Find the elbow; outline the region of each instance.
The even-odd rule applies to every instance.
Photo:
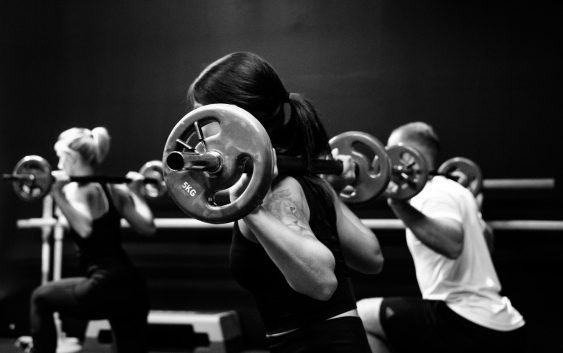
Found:
[[[156,227],[153,220],[142,221],[133,219],[127,219],[127,220],[130,225],[134,230],[136,233],[145,236],[150,236],[156,233]]]
[[[321,281],[317,280],[315,284],[313,285],[310,283],[300,286],[291,286],[294,290],[300,293],[310,297],[316,300],[323,301],[327,301],[331,299],[338,286],[338,281],[334,275]]]
[[[156,224],[155,226],[154,221],[151,221],[147,228],[145,235],[149,235],[150,236],[155,234],[156,232]]]
[[[430,244],[430,242],[426,244],[431,248],[433,248],[437,252],[450,260],[454,260],[460,257],[463,251],[464,247],[464,237],[463,229],[455,229],[455,231],[445,232],[442,237],[434,237],[433,247]]]
[[[445,251],[443,255],[448,258],[452,260],[458,259],[463,250],[463,244],[461,243],[455,243]]]
[[[371,257],[370,266],[368,274],[378,274],[382,271],[384,263],[384,259],[383,255],[379,246],[375,249],[375,253]]]
[[[76,233],[78,233],[81,238],[88,238],[92,232],[92,227],[89,225],[83,225],[85,226],[78,227],[75,229]]]
[[[151,221],[151,223],[143,227],[138,228],[138,232],[142,235],[147,236],[151,236],[155,234],[156,232],[156,226]]]
[[[369,273],[372,274],[378,274],[382,272],[384,263],[384,258],[382,254],[380,253],[379,252],[375,258],[374,256],[374,262],[373,260],[372,266]]]
[[[382,272],[384,263],[384,257],[382,253],[381,249],[378,244],[372,250],[370,254],[365,259],[358,270],[363,273],[368,274],[378,274]]]
[[[331,299],[336,290],[338,286],[338,282],[335,276],[330,280],[324,281],[324,283],[318,285],[311,297],[317,300],[322,301],[327,301]]]
[[[356,269],[365,274],[378,274],[382,272],[384,263],[384,258],[380,251],[378,253],[374,255],[369,258],[369,261],[363,261],[365,262]]]

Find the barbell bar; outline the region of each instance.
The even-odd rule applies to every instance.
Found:
[[[2,175],[3,179],[12,182],[13,188],[17,196],[24,201],[35,201],[44,197],[50,190],[54,181],[50,164],[43,157],[36,155],[29,155],[22,158],[16,165],[12,173]],[[143,182],[145,186],[142,190],[145,197],[152,198],[162,197],[166,192],[166,184],[164,183],[162,161],[154,160],[146,163],[140,168],[139,173],[144,177]],[[90,182],[113,183],[127,183],[133,181],[133,179],[123,176],[87,175],[89,176],[70,176],[68,181],[86,183]]]
[[[275,155],[276,164],[280,172],[299,175],[310,174],[320,174],[331,183],[340,194],[341,198],[348,203],[358,203],[371,200],[382,192],[389,178],[391,167],[385,148],[380,142],[369,134],[357,131],[349,131],[333,137],[329,142],[331,149],[338,148],[340,153],[350,155],[354,163],[356,175],[354,181],[346,180],[340,176],[343,171],[343,165],[341,161],[329,159],[315,159],[308,165],[304,159],[283,155]],[[165,163],[172,171],[192,170],[190,171],[206,172],[210,175],[219,173],[222,167],[222,157],[224,153],[213,151],[198,153],[189,150],[187,151],[172,151],[165,158]],[[244,163],[242,173],[252,173],[253,163]],[[354,146],[360,144],[364,147],[360,150]]]

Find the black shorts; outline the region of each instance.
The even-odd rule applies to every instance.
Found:
[[[380,321],[387,338],[387,343],[393,352],[457,352],[461,353],[490,352],[494,353],[505,352],[525,352],[527,347],[526,331],[524,327],[511,331],[499,331],[487,328],[474,323],[460,316],[449,308],[443,301],[424,300],[420,298],[391,297],[383,299],[380,311]]]
[[[309,326],[306,326],[284,335],[276,337],[268,337],[267,341],[270,353],[370,353],[370,350],[366,334],[361,321],[358,317],[341,317],[315,323]]]

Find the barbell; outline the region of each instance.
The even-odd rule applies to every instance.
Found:
[[[29,155],[22,158],[16,165],[11,174],[3,174],[1,178],[12,182],[13,188],[17,196],[24,201],[35,201],[42,198],[48,194],[54,181],[50,164],[43,157],[36,155]],[[154,160],[145,163],[138,172],[143,176],[144,187],[142,191],[147,198],[155,198],[163,196],[167,191],[164,179],[162,162],[158,160]],[[75,182],[126,183],[133,181],[132,179],[122,176],[112,176],[90,175],[88,176],[70,176],[69,181]]]
[[[350,131],[339,134],[329,141],[331,148],[338,148],[339,154],[350,155],[355,166],[356,176],[353,181],[345,181],[340,171],[337,175],[323,176],[334,186],[345,185],[337,188],[340,197],[344,202],[353,204],[369,201],[382,194],[386,197],[398,200],[406,200],[417,194],[425,185],[428,175],[426,162],[422,155],[416,150],[409,146],[403,145],[396,145],[385,147],[374,137],[366,133],[357,131]]]
[[[164,179],[172,199],[184,213],[202,221],[215,224],[232,222],[246,215],[262,202],[274,177],[274,162],[280,172],[286,174],[320,174],[334,186],[343,201],[349,203],[362,203],[373,199],[383,193],[385,197],[401,200],[409,199],[420,192],[426,183],[430,172],[423,156],[414,148],[400,144],[385,148],[376,138],[364,132],[354,131],[345,132],[330,139],[329,144],[332,149],[337,148],[341,154],[351,156],[356,172],[355,180],[344,180],[342,162],[329,159],[317,159],[307,164],[304,159],[276,154],[266,131],[260,122],[245,110],[234,105],[217,103],[196,108],[182,118],[171,131],[163,151],[163,165]],[[460,158],[447,161],[438,173],[453,173],[452,178],[460,180],[471,186],[477,178],[482,186],[480,169],[472,170],[470,160]],[[238,199],[230,200],[224,195],[241,177],[243,173],[249,174],[249,183]]]
[[[442,163],[438,169],[438,175],[445,175],[445,176],[456,181],[471,191],[475,195],[479,194],[483,187],[483,176],[480,167],[473,161],[464,157],[453,157]]]
[[[442,165],[440,172],[431,173],[422,155],[414,148],[400,144],[385,148],[376,138],[366,133],[357,131],[346,132],[329,139],[331,149],[337,148],[341,154],[351,156],[356,172],[355,180],[346,180],[341,176],[343,169],[342,162],[330,159],[317,159],[308,164],[304,159],[276,154],[266,131],[260,122],[246,110],[233,105],[217,103],[199,107],[184,116],[173,128],[166,142],[163,154],[163,167],[164,179],[172,199],[184,213],[202,221],[215,224],[232,222],[246,215],[262,202],[274,177],[274,165],[283,174],[320,174],[334,186],[343,202],[360,203],[371,200],[381,194],[389,198],[404,200],[411,198],[422,190],[430,174],[452,173],[452,178],[460,180],[469,185],[482,185],[480,169],[472,170],[468,159],[453,159]],[[249,174],[249,183],[240,196],[233,201],[224,195],[241,177],[243,173]]]
[[[430,175],[442,175],[457,182],[469,190],[475,196],[480,193],[483,187],[483,177],[480,167],[474,162],[468,158],[464,157],[453,157],[443,162],[439,167],[437,171],[430,171],[423,157],[413,148],[404,149],[405,146],[399,145],[387,147],[388,154],[392,162],[393,169],[390,182],[385,191],[384,195],[393,199],[404,200],[410,199],[421,191]]]
[[[356,178],[349,182],[341,176],[343,168],[342,162],[329,159],[317,159],[307,164],[304,159],[275,154],[266,131],[260,122],[245,110],[233,105],[217,103],[199,107],[184,116],[173,128],[166,142],[163,153],[164,179],[172,199],[182,211],[195,218],[210,223],[227,223],[243,217],[260,204],[267,193],[274,176],[274,162],[280,172],[286,174],[320,174],[333,184],[346,203],[359,203],[371,200],[382,193],[387,197],[398,199],[409,199],[423,188],[428,176],[428,171],[424,159],[419,152],[407,146],[399,145],[386,148],[374,137],[366,133],[355,131],[347,132],[334,137],[329,142],[332,149],[337,148],[341,154],[350,155],[355,166]],[[249,175],[249,183],[238,199],[230,200],[226,197],[220,197],[241,178],[243,172]],[[397,186],[394,190],[386,190],[390,180]]]

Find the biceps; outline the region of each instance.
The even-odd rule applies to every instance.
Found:
[[[361,256],[367,254],[371,257],[374,252],[379,253],[379,244],[375,235],[368,227],[364,225],[358,217],[350,210],[348,208],[342,207],[341,211],[338,216],[338,220],[337,227],[339,236],[344,249],[348,254]]]
[[[287,226],[290,229],[301,234],[314,237],[314,235],[308,223],[304,223],[303,220],[286,218],[286,219],[281,220],[283,224]]]
[[[335,203],[337,214],[337,225],[338,233],[344,236],[353,236],[359,233],[371,233],[371,230],[363,224],[359,218],[348,208],[339,202]]]
[[[290,229],[301,234],[312,236],[314,236],[309,224],[302,213],[303,212],[295,211],[290,209],[285,213],[281,214],[279,220]]]

